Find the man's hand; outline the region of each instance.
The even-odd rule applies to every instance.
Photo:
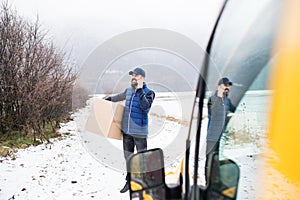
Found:
[[[222,99],[224,95],[224,87],[221,86],[223,85],[219,85],[218,87],[217,96],[221,97]]]
[[[108,96],[102,98],[106,100],[108,101],[111,101],[111,97],[110,96],[106,97]]]
[[[138,89],[139,88],[143,88],[143,80],[142,79],[138,79],[137,82],[138,84],[136,88]]]

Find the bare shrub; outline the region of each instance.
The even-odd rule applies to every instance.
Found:
[[[68,117],[72,107],[72,92],[75,79],[77,75],[72,72],[72,66],[66,62],[67,58],[65,53],[56,49],[52,41],[46,38],[46,33],[42,31],[38,20],[35,22],[26,21],[17,15],[16,11],[12,10],[5,2],[0,9],[0,114],[0,130],[2,135],[18,130],[24,135],[33,134],[35,138],[37,136],[42,139],[47,138],[43,131],[46,125],[51,125],[54,130],[64,118]]]

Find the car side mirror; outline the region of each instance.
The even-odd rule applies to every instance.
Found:
[[[229,159],[221,160],[219,160],[219,155],[214,153],[212,161],[211,170],[211,171],[207,188],[204,192],[204,199],[226,199],[235,200],[237,195],[238,186],[240,174],[239,168],[237,164],[233,161]]]
[[[158,149],[153,149],[145,151],[140,152],[129,157],[128,162],[128,171],[130,175],[129,177],[130,185],[130,199],[165,199],[166,194],[165,185],[165,178],[164,165],[163,154],[162,150],[157,148]]]

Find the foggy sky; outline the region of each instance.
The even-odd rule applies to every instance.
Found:
[[[186,36],[205,48],[212,25],[222,2],[221,0],[215,0],[211,1],[201,0],[186,1],[180,0],[165,0],[163,1],[153,0],[88,0],[84,1],[80,0],[10,0],[9,3],[24,19],[34,20],[38,17],[43,29],[48,30],[48,37],[52,38],[55,44],[59,47],[67,51],[72,53],[72,60],[80,66],[92,51],[107,40],[119,34],[136,29],[147,28],[156,28],[165,29],[177,32]]]

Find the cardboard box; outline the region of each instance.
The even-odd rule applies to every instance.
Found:
[[[90,132],[92,132],[105,137],[112,138],[120,140],[122,139],[121,127],[121,123],[123,115],[124,110],[124,106],[119,103],[116,103],[99,98],[96,98],[94,102],[92,107],[90,116],[89,117],[86,124],[86,130]]]

